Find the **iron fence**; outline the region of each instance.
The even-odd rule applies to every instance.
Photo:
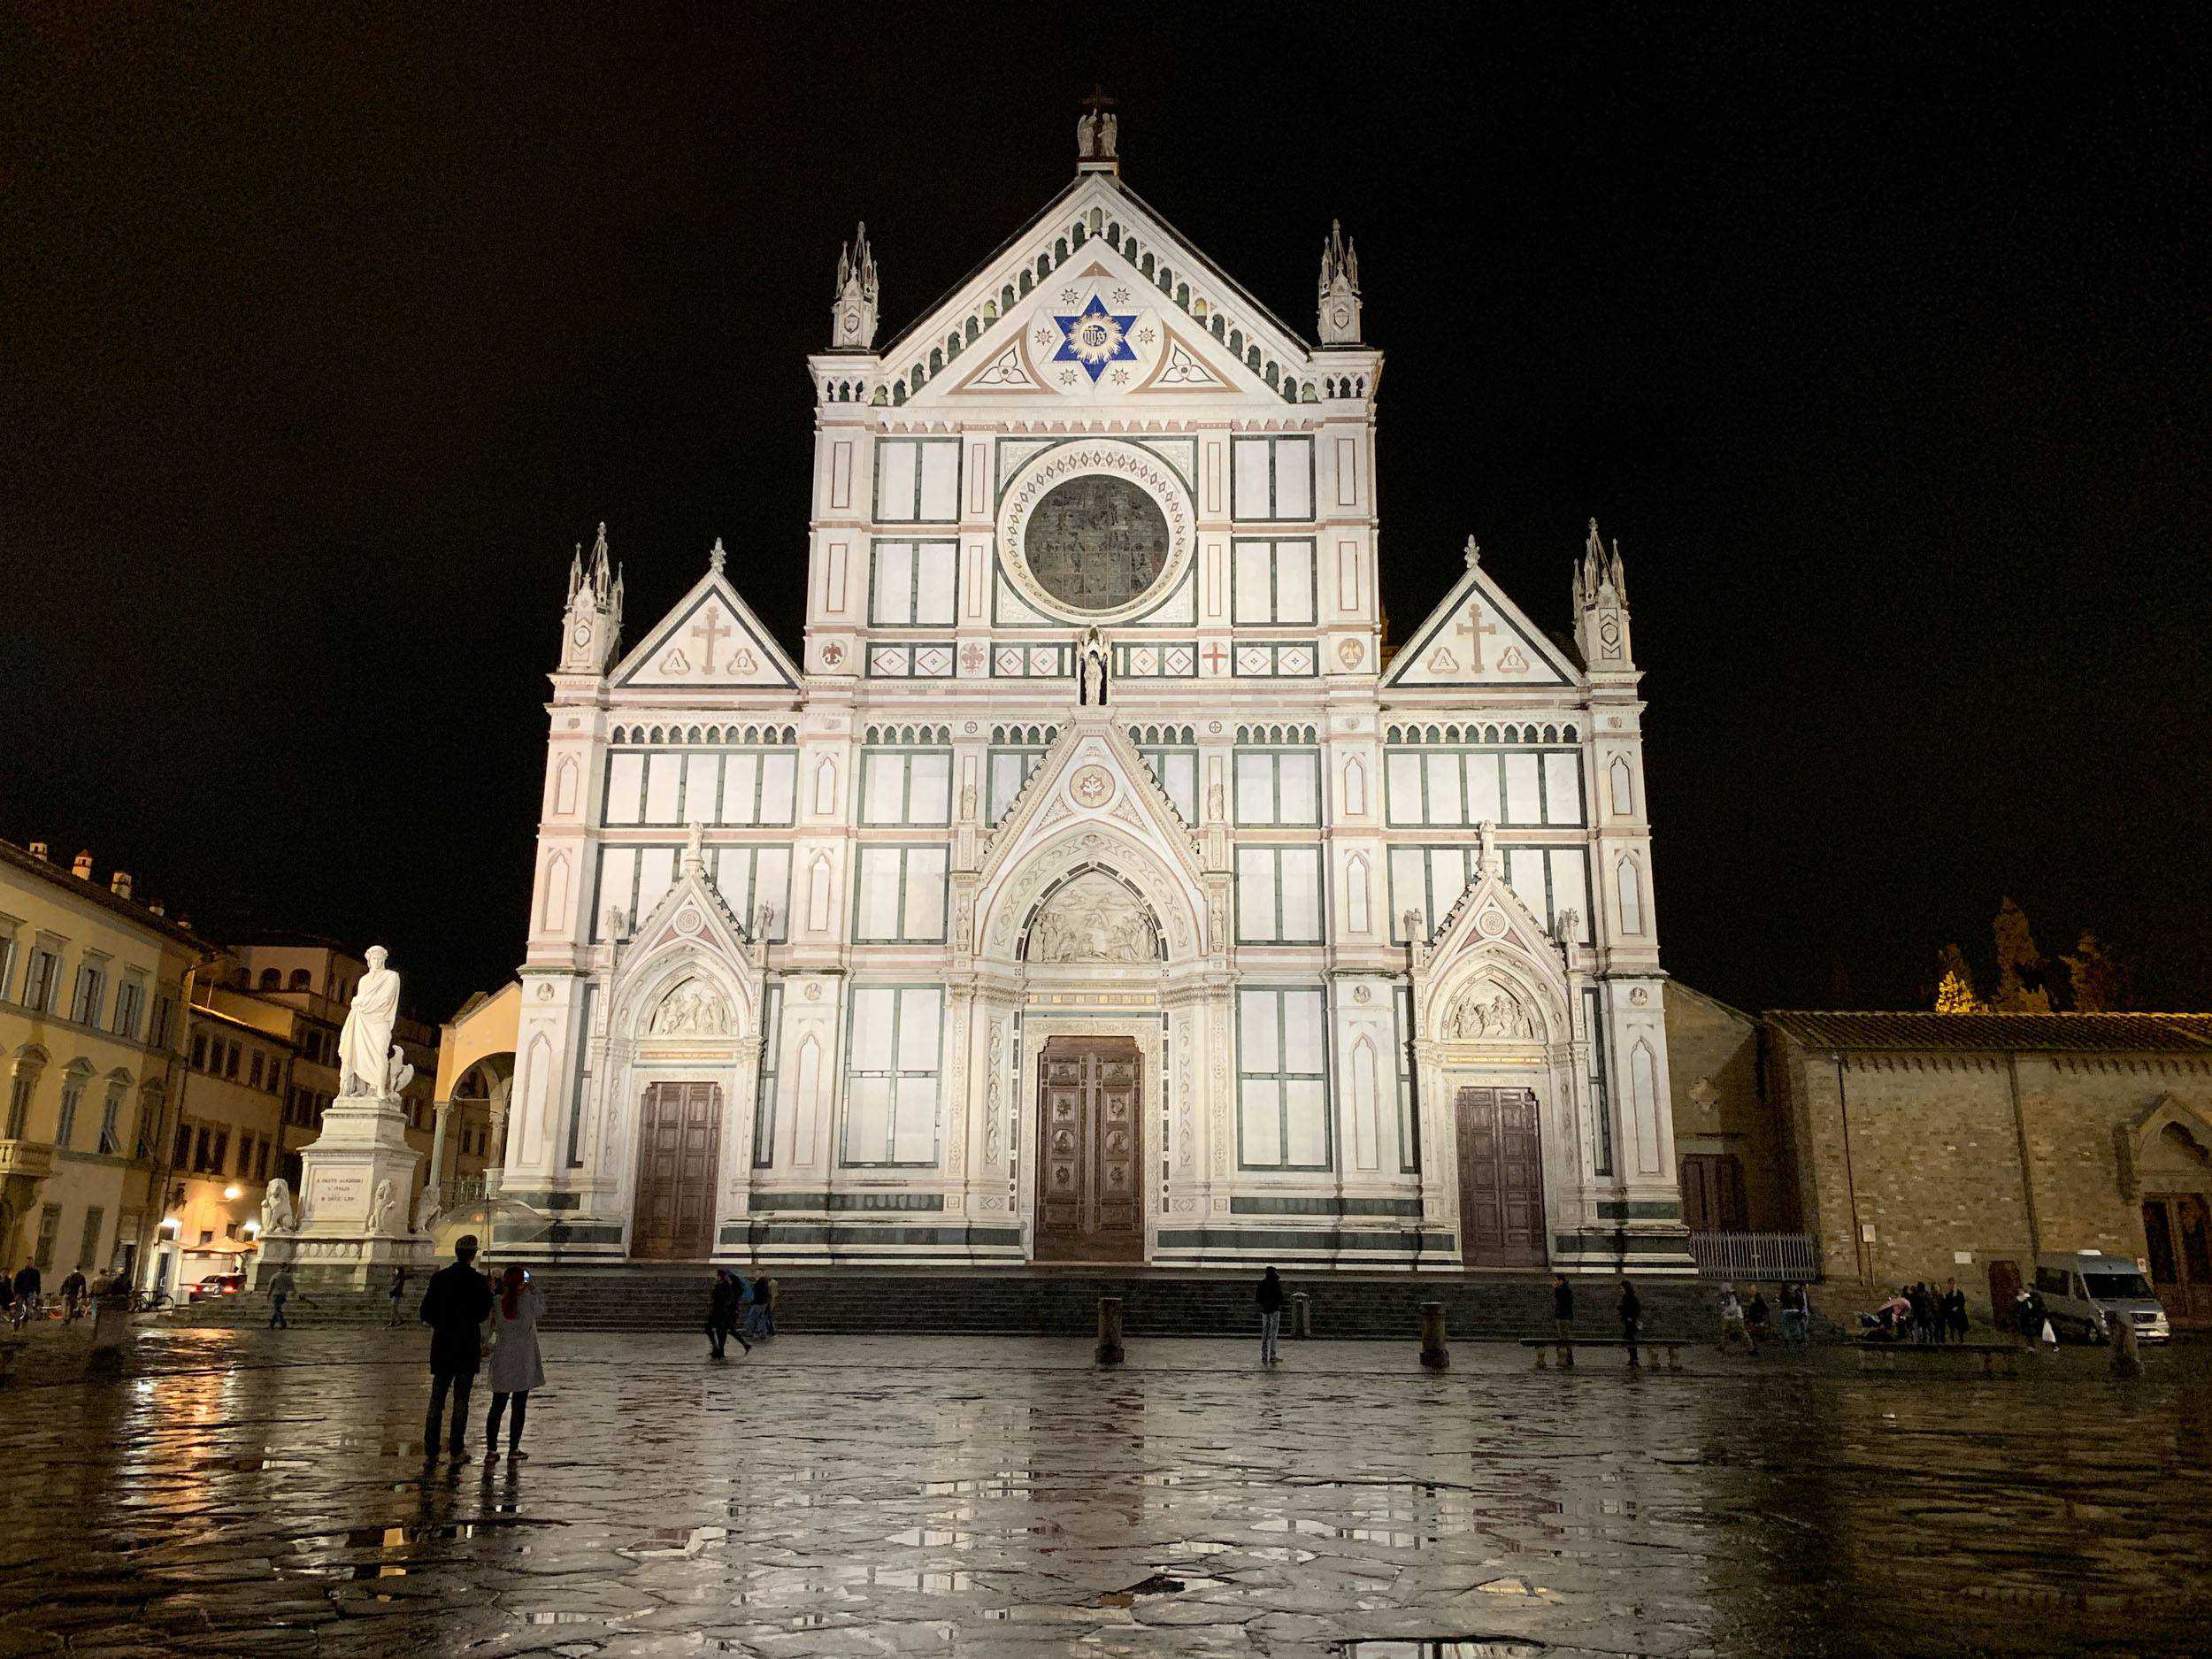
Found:
[[[1690,1234],[1689,1246],[1701,1278],[1715,1280],[1811,1282],[1822,1278],[1816,1241],[1810,1234],[1743,1232],[1701,1232]]]

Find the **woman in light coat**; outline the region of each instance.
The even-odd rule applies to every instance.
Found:
[[[544,1375],[536,1331],[547,1303],[543,1292],[531,1282],[527,1271],[518,1263],[507,1266],[489,1319],[495,1340],[490,1357],[489,1379],[493,1393],[485,1426],[486,1462],[495,1461],[499,1425],[511,1401],[508,1448],[511,1460],[526,1456],[519,1449],[530,1392],[543,1386]]]

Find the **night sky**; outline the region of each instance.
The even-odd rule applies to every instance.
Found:
[[[1464,537],[1542,626],[1566,629],[1571,562],[1591,514],[1622,544],[1645,687],[1661,935],[1672,973],[1741,1006],[1923,1006],[1937,948],[1956,939],[1987,968],[1990,915],[2011,894],[2055,956],[2088,926],[2136,956],[2139,1001],[2211,1007],[2206,434],[2207,55],[2202,8],[1779,8],[1652,7],[1595,23],[1555,9],[1177,8],[780,8],[697,4],[580,11],[74,5],[0,29],[0,529],[8,622],[0,642],[0,837],[85,849],[219,937],[286,926],[389,944],[423,1013],[440,1018],[519,962],[542,764],[543,710],[570,549],[603,518],[627,573],[632,641],[697,577],[718,534],[743,592],[789,646],[798,643],[812,426],[804,354],[826,344],[837,245],[864,217],[880,262],[887,342],[1071,178],[1078,102],[1096,79],[1119,99],[1125,179],[1225,269],[1304,333],[1331,217],[1358,239],[1369,338],[1388,354],[1379,403],[1383,583],[1402,641],[1459,572]]]

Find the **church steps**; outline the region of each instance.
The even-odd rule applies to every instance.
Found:
[[[1092,1334],[1101,1296],[1122,1297],[1125,1333],[1133,1336],[1216,1336],[1245,1333],[1254,1325],[1253,1275],[1210,1276],[1068,1271],[1037,1274],[856,1272],[828,1274],[779,1272],[779,1328],[791,1333],[937,1333],[1080,1336]],[[1428,1279],[1286,1278],[1288,1289],[1310,1293],[1316,1337],[1413,1340],[1423,1301],[1441,1301],[1451,1335],[1470,1340],[1503,1340],[1550,1331],[1550,1282],[1545,1275]],[[549,1298],[545,1329],[657,1332],[696,1331],[703,1324],[710,1270],[632,1267],[565,1270],[543,1279]],[[1700,1284],[1672,1282],[1639,1285],[1648,1328],[1660,1333],[1702,1333],[1712,1325],[1713,1290]],[[300,1324],[374,1325],[389,1317],[388,1297],[369,1291],[317,1294],[310,1305],[292,1304]],[[266,1323],[266,1298],[242,1296],[178,1311],[179,1325],[245,1326]],[[1594,1279],[1578,1285],[1578,1328],[1593,1336],[1616,1334],[1612,1281]],[[405,1311],[411,1321],[419,1289],[411,1287]]]

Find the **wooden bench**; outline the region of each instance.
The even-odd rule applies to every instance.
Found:
[[[1899,1356],[1973,1355],[1980,1356],[1984,1375],[1995,1375],[2001,1360],[2008,1375],[2011,1374],[2022,1350],[2016,1345],[2002,1343],[1969,1343],[1917,1344],[1907,1342],[1874,1342],[1863,1340],[1855,1344],[1861,1369],[1893,1370]]]
[[[1555,1335],[1519,1339],[1519,1346],[1534,1350],[1537,1369],[1548,1369],[1549,1351],[1555,1350],[1561,1370],[1574,1367],[1573,1349],[1579,1347],[1617,1348],[1631,1347],[1623,1338],[1563,1338]],[[1665,1368],[1680,1371],[1679,1349],[1686,1344],[1684,1339],[1663,1336],[1640,1336],[1634,1348],[1652,1352],[1655,1370],[1663,1356]]]

